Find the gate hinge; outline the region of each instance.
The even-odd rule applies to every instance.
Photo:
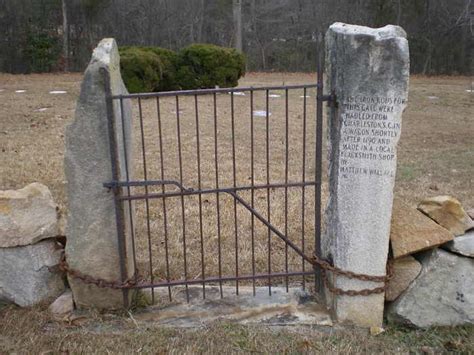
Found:
[[[329,107],[332,107],[337,108],[338,106],[337,97],[334,90],[333,92],[332,90],[331,94],[318,96],[318,100],[325,101],[327,102]]]

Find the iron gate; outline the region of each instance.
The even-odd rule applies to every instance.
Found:
[[[202,285],[202,295],[206,298],[206,286],[217,285],[223,297],[223,283],[233,282],[237,295],[242,284],[253,287],[266,286],[271,296],[273,285],[285,285],[286,289],[295,282],[305,288],[309,282],[315,283],[317,291],[321,289],[320,270],[314,270],[310,260],[313,253],[320,258],[322,142],[322,102],[331,98],[323,95],[322,79],[319,70],[317,84],[207,89],[122,95],[110,97],[108,108],[117,103],[123,112],[124,100],[132,100],[137,109],[133,122],[135,132],[134,153],[126,151],[127,144],[117,144],[117,139],[126,140],[125,132],[114,132],[114,124],[110,123],[112,161],[116,161],[122,148],[125,159],[125,180],[118,181],[118,174],[114,165],[114,180],[103,185],[115,191],[119,245],[121,259],[122,281],[126,279],[126,253],[131,258],[141,280],[129,288],[150,288],[154,302],[155,288],[166,287],[171,301],[171,287],[184,286],[189,301],[189,285]],[[131,249],[125,246],[125,218],[130,226]],[[123,114],[121,128],[125,127]]]

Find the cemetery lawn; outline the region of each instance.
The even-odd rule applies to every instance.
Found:
[[[247,353],[358,353],[423,353],[430,354],[451,352],[468,354],[474,352],[474,326],[451,328],[436,328],[428,330],[418,330],[388,325],[384,333],[374,336],[368,335],[366,330],[316,327],[281,327],[249,326],[218,322],[209,326],[193,329],[159,327],[150,323],[137,323],[131,314],[93,314],[71,321],[57,321],[52,319],[45,306],[28,309],[20,309],[13,306],[0,307],[0,353],[38,354],[115,353],[213,353],[224,354],[240,352]]]
[[[400,140],[395,195],[414,207],[424,198],[439,195],[451,195],[459,199],[466,209],[474,207],[474,145],[473,140],[474,124],[473,93],[468,91],[472,81],[467,77],[415,77],[411,78],[408,106],[403,116],[402,135]],[[82,74],[50,74],[16,75],[0,74],[0,189],[17,189],[37,180],[49,187],[62,212],[66,211],[66,184],[63,167],[65,126],[73,120]],[[141,201],[136,203],[137,218],[135,218],[137,263],[143,276],[163,277],[166,268],[163,247],[163,213],[160,199],[150,200],[150,218],[153,222],[151,250],[155,261],[151,270],[147,267],[149,258],[145,204]],[[271,182],[284,182],[285,160],[285,117],[284,92],[274,91],[270,103],[270,132]],[[235,96],[236,114],[235,120],[237,180],[237,186],[249,185],[250,141],[249,96],[247,92],[247,96]],[[196,147],[193,97],[180,99],[180,119],[181,125],[184,184],[188,187],[196,188]],[[199,97],[202,175],[203,187],[214,187],[214,129],[211,96]],[[289,182],[301,182],[302,140],[302,92],[290,89]],[[220,186],[232,186],[230,95],[218,95],[219,165]],[[160,100],[165,144],[166,178],[179,180],[176,131],[176,109],[173,97]],[[212,193],[203,198],[205,257],[206,276],[216,275],[218,268],[217,248],[216,199]],[[228,195],[220,194],[223,275],[233,275],[235,254],[233,213],[234,201]],[[188,275],[200,275],[201,267],[197,195],[186,199],[186,215]],[[147,145],[148,165],[148,179],[160,179],[157,117],[155,100],[143,100],[142,105]],[[167,199],[167,214],[175,217],[168,223],[171,278],[182,278],[181,206],[179,199]],[[264,73],[250,73],[238,82],[242,86],[263,86],[314,83],[316,74]],[[240,274],[251,273],[250,214],[238,212]],[[299,188],[289,190],[288,205],[288,237],[299,245],[301,238],[301,194]],[[255,117],[255,182],[265,184],[265,117]],[[263,272],[267,262],[266,227],[261,223],[255,223],[255,254],[256,272]],[[285,226],[285,198],[283,188],[271,192],[272,222],[279,230]],[[306,179],[314,176],[313,149],[309,149],[314,141],[314,100],[312,107],[308,106],[307,150]],[[134,100],[134,146],[135,162],[142,161],[138,106]],[[285,266],[285,248],[282,241],[275,241],[272,250],[272,262],[275,270]],[[266,192],[260,189],[255,196],[255,208],[260,211],[266,211]],[[313,189],[307,188],[305,215],[314,216]],[[254,110],[266,109],[262,93],[254,93]],[[290,269],[300,265],[302,259],[290,251],[288,258]],[[311,236],[314,232],[313,219],[305,218],[305,236]],[[322,201],[324,206],[327,199],[327,178],[323,175]],[[142,179],[143,170],[137,162],[133,178]],[[323,144],[323,170],[327,168],[325,143]],[[313,238],[306,237],[306,250],[312,249]],[[250,193],[242,192],[242,197],[249,201]],[[51,94],[50,91],[66,91],[66,94]],[[314,99],[314,91],[308,91],[310,101]],[[133,192],[144,193],[138,189]]]
[[[474,195],[471,190],[474,185],[474,143],[472,138],[474,130],[474,92],[467,92],[471,89],[471,77],[425,77],[411,76],[410,81],[409,104],[403,116],[402,134],[399,145],[398,168],[395,194],[414,206],[424,197],[447,194],[458,198],[465,207],[474,207]],[[0,73],[0,168],[0,189],[17,189],[35,181],[41,182],[50,188],[55,199],[63,210],[66,203],[65,182],[63,167],[64,145],[64,131],[66,126],[73,119],[76,101],[80,90],[82,74],[49,74],[13,75]],[[315,74],[266,73],[250,73],[239,82],[241,86],[250,86],[315,83]],[[48,94],[53,90],[66,90],[67,94]],[[15,93],[16,90],[27,90],[23,93]]]
[[[45,353],[168,352],[266,352],[375,352],[474,352],[474,327],[422,330],[404,329],[388,324],[387,331],[377,336],[368,336],[365,331],[305,327],[287,328],[244,326],[227,323],[219,323],[199,329],[171,329],[134,321],[133,314],[93,314],[83,318],[62,321],[52,320],[45,305],[27,309],[0,305],[0,353]],[[474,208],[474,140],[474,93],[466,91],[471,89],[471,77],[416,77],[410,78],[410,90],[408,107],[403,117],[402,135],[399,146],[398,167],[395,195],[414,207],[422,198],[438,195],[451,195],[459,199],[465,208]],[[32,182],[38,181],[48,186],[62,212],[66,210],[66,183],[63,170],[64,144],[64,132],[66,125],[72,121],[82,78],[82,74],[48,74],[18,75],[0,74],[0,189],[19,189]],[[240,81],[240,85],[250,86],[313,83],[316,75],[279,73],[250,73]],[[65,90],[66,94],[49,94],[54,90]],[[193,110],[184,104],[182,110]],[[27,90],[19,94],[15,90]]]

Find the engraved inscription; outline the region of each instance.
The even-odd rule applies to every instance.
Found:
[[[340,146],[340,173],[343,178],[347,178],[351,175],[386,176],[395,176],[394,168],[390,169],[376,168],[369,168],[365,161],[389,162],[396,159],[395,146],[401,131],[401,124],[393,120],[395,114],[405,102],[401,97],[389,97],[356,95],[348,97],[341,105],[342,115],[342,134]]]

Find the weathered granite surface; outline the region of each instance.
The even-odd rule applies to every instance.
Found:
[[[444,249],[460,255],[469,257],[474,258],[474,231],[468,231],[465,235],[459,236],[455,238],[451,241],[441,246]]]
[[[400,27],[389,25],[379,29],[336,23],[330,26],[326,36],[326,93],[333,91],[337,96],[338,107],[328,112],[329,138],[329,200],[327,210],[327,228],[323,242],[324,253],[337,267],[359,273],[374,275],[385,275],[388,250],[394,184],[396,168],[396,149],[401,130],[401,117],[407,103],[409,71],[409,51],[405,31]],[[365,326],[381,326],[384,306],[384,294],[356,297],[328,295],[336,317],[339,321]],[[365,282],[338,277],[334,281],[336,286],[345,289],[358,289],[378,287],[379,283]]]
[[[468,230],[474,228],[474,222],[469,215],[468,215],[459,201],[453,197],[449,196],[437,196],[425,199],[418,205],[418,209],[434,220],[440,225],[452,232],[455,236],[463,235]]]
[[[449,231],[432,220],[419,211],[396,198],[393,206],[390,236],[390,241],[394,258],[398,258],[438,246],[454,239],[454,235]]]
[[[388,301],[393,301],[401,294],[406,290],[413,280],[415,280],[420,273],[422,268],[421,264],[412,256],[407,256],[402,258],[393,260],[393,278],[389,281],[385,295],[385,299]]]
[[[44,240],[32,245],[23,246],[8,248],[0,248],[0,299],[12,302],[22,307],[31,306],[40,302],[54,299],[64,291],[65,287],[63,276],[59,273],[51,272],[49,268],[53,268],[58,265],[62,251],[57,246],[55,240]]]
[[[421,274],[397,300],[388,308],[388,319],[419,327],[442,326],[451,326],[474,323],[474,259],[457,255],[440,249],[423,252],[420,258],[423,268]]]
[[[74,309],[74,305],[73,296],[71,290],[67,290],[54,301],[49,307],[49,311],[56,317],[63,317],[71,313]]]
[[[474,208],[471,208],[466,211],[466,212],[470,218],[474,221]]]
[[[121,280],[115,208],[113,191],[103,187],[103,183],[113,181],[106,103],[106,94],[114,95],[127,93],[120,74],[120,66],[117,45],[113,39],[103,39],[93,53],[92,58],[85,73],[76,109],[75,120],[66,130],[65,174],[67,179],[68,211],[66,256],[70,267],[88,275],[110,281]],[[112,309],[122,307],[124,301],[122,291],[101,288],[83,283],[76,279],[70,277],[69,280],[77,307],[91,307]],[[131,157],[131,105],[129,100],[124,100],[122,114],[119,101],[115,100],[113,106],[116,137],[119,144],[117,164],[121,170],[121,176],[124,180],[124,161],[121,115],[124,119],[127,152]],[[110,92],[106,92],[106,80],[110,80]],[[130,267],[126,272],[133,273]]]
[[[33,244],[43,239],[55,237],[59,234],[57,207],[48,188],[44,185],[39,183],[32,183],[21,189],[17,190],[8,190],[0,191],[0,247],[8,247],[23,246]]]

